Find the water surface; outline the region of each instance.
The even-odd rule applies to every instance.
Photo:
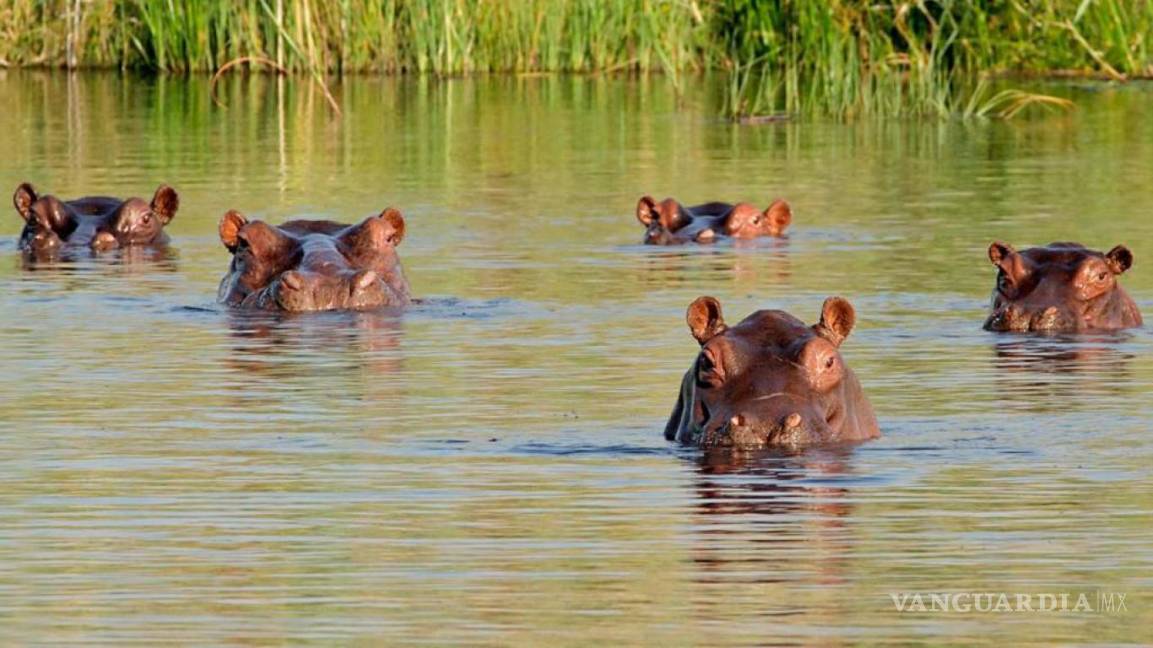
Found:
[[[1137,259],[1123,283],[1147,313],[1153,313],[1153,87],[1059,86],[1080,104],[1076,112],[1008,123],[916,122],[800,123],[740,128],[713,118],[722,88],[691,80],[680,98],[663,78],[495,78],[444,81],[355,78],[336,89],[346,117],[335,121],[308,84],[237,77],[222,85],[227,108],[213,107],[205,81],[0,72],[0,128],[6,134],[0,189],[26,180],[54,194],[149,195],[161,181],[177,186],[182,200],[167,253],[25,267],[14,248],[18,216],[0,218],[0,632],[2,643],[322,643],[548,645],[753,645],[1132,643],[1153,640],[1153,484],[1149,477],[1153,337],[1146,329],[1107,337],[1052,340],[993,335],[979,329],[995,274],[984,253],[993,238],[1023,246],[1072,239],[1103,250],[1124,242]],[[686,305],[702,293],[719,297],[731,321],[761,307],[784,308],[811,322],[828,294],[846,295],[857,307],[859,326],[842,348],[878,410],[884,439],[854,449],[746,459],[706,458],[663,442],[662,429],[696,347],[683,321]],[[392,204],[409,219],[401,256],[421,304],[406,312],[280,318],[226,313],[213,304],[228,257],[214,230],[225,209],[275,221],[299,215],[358,220]],[[643,193],[694,200],[789,198],[797,217],[788,241],[740,247],[644,249],[632,208]],[[904,592],[1099,592],[1127,593],[1125,613],[898,613],[889,594]]]

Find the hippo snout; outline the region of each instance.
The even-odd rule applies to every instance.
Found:
[[[302,274],[296,271],[289,271],[284,273],[273,287],[273,294],[276,304],[282,309],[291,311],[302,310],[312,310],[307,307],[308,297],[306,287],[306,279]]]
[[[741,414],[734,415],[714,429],[705,433],[702,443],[702,447],[755,449],[773,445],[787,445],[800,443],[808,436],[802,415],[797,412],[792,412],[777,419],[763,422]]]
[[[282,274],[279,279],[272,287],[273,296],[277,306],[286,311],[310,311],[323,309],[328,301],[341,292],[340,287],[331,285],[332,281],[327,281],[325,277],[318,276],[312,273],[306,273],[295,270],[291,270]]]
[[[1063,312],[1056,306],[1050,306],[1042,311],[1034,314],[1030,319],[1030,328],[1034,331],[1046,331],[1063,330],[1072,327],[1074,324],[1071,317],[1067,313]]]
[[[49,229],[40,229],[27,238],[26,248],[35,251],[48,251],[55,250],[63,245],[62,239],[53,231]]]
[[[1032,309],[1024,308],[1016,304],[1009,304],[993,312],[988,319],[985,326],[987,330],[998,332],[1041,332],[1067,330],[1076,328],[1076,323],[1071,314],[1056,306],[1051,306],[1041,309]]]
[[[282,274],[273,287],[273,296],[276,306],[287,311],[310,311],[336,309],[358,309],[378,307],[386,303],[387,297],[383,283],[377,273],[371,270],[338,275],[332,275],[292,270]]]

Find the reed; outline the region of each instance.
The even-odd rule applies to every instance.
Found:
[[[733,0],[718,4],[714,31],[722,41],[726,60],[733,71],[725,111],[734,117],[756,112],[822,113],[847,118],[863,115],[948,115],[1012,117],[1031,106],[1065,109],[1071,104],[1059,98],[1021,92],[988,94],[983,78],[1016,74],[1104,77],[1119,80],[1153,75],[1148,41],[1153,35],[1153,3],[1146,0],[949,0],[905,2],[870,2],[863,0],[832,0],[828,2]]]
[[[997,114],[1005,96],[982,110],[973,101],[994,101],[980,79],[1018,74],[1080,76],[1120,80],[1153,76],[1153,0],[598,0],[71,0],[7,0],[0,8],[0,64],[62,67],[72,58],[79,67],[113,67],[171,73],[210,72],[241,56],[276,60],[280,48],[284,67],[294,73],[424,73],[437,75],[555,72],[662,72],[678,82],[682,73],[712,69],[726,70],[731,76],[725,111],[734,116],[775,112],[824,114],[847,118],[869,115]],[[1061,103],[1032,101],[1025,106]],[[277,4],[284,17],[278,25]]]

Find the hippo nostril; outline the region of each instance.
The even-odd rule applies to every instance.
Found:
[[[800,414],[795,412],[785,417],[784,424],[787,429],[793,429],[799,427],[802,421],[802,418]]]
[[[1029,323],[1032,329],[1037,330],[1048,330],[1058,328],[1061,319],[1061,310],[1056,306],[1049,306],[1039,313],[1038,312]]]
[[[117,241],[115,237],[112,233],[105,231],[101,231],[95,235],[91,243],[91,247],[95,249],[106,249],[114,247],[117,245]]]
[[[298,291],[303,289],[304,285],[303,277],[297,272],[293,271],[290,271],[283,274],[281,278],[281,283],[282,287]]]
[[[368,288],[377,282],[378,276],[373,270],[368,270],[357,273],[352,282],[352,292],[362,291]]]

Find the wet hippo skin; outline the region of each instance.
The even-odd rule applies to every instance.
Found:
[[[1143,321],[1137,306],[1118,283],[1118,277],[1133,265],[1133,255],[1126,247],[1119,245],[1104,253],[1086,248],[1078,243],[1063,242],[1018,251],[1006,243],[994,242],[988,249],[989,259],[998,270],[996,285],[992,293],[991,312],[984,325],[987,330],[1001,332],[1080,333],[1118,330],[1142,326]]]
[[[728,447],[747,449],[802,446],[862,441],[880,436],[874,412],[856,376],[845,363],[838,349],[855,325],[855,311],[848,301],[834,296],[825,301],[819,323],[811,327],[782,310],[762,310],[751,314],[733,328],[725,324],[719,301],[708,296],[698,298],[689,306],[686,317],[691,332],[702,348],[683,379],[680,394],[665,430],[666,439],[705,448]]]
[[[19,249],[34,258],[50,258],[68,249],[90,249],[96,251],[139,245],[157,245],[169,242],[164,228],[174,217],[179,206],[179,197],[175,190],[165,185],[158,187],[150,203],[135,197],[124,200],[112,197],[94,196],[70,200],[62,200],[52,195],[39,195],[30,183],[22,183],[16,190],[13,198],[14,206],[25,223],[19,241]]]
[[[732,204],[717,202],[687,207],[671,198],[658,202],[649,196],[643,196],[637,204],[636,215],[639,222],[646,227],[644,243],[654,245],[677,245],[689,243],[710,243],[720,239],[752,239],[760,237],[782,237],[792,218],[792,212],[787,202],[778,199],[763,211],[747,203]]]
[[[219,238],[232,255],[229,271],[221,281],[218,295],[221,302],[234,307],[284,311],[363,310],[410,304],[411,296],[396,250],[405,233],[405,222],[399,211],[390,208],[355,225],[322,220],[292,220],[276,226],[258,220],[250,222],[238,212],[230,211],[220,220]]]

